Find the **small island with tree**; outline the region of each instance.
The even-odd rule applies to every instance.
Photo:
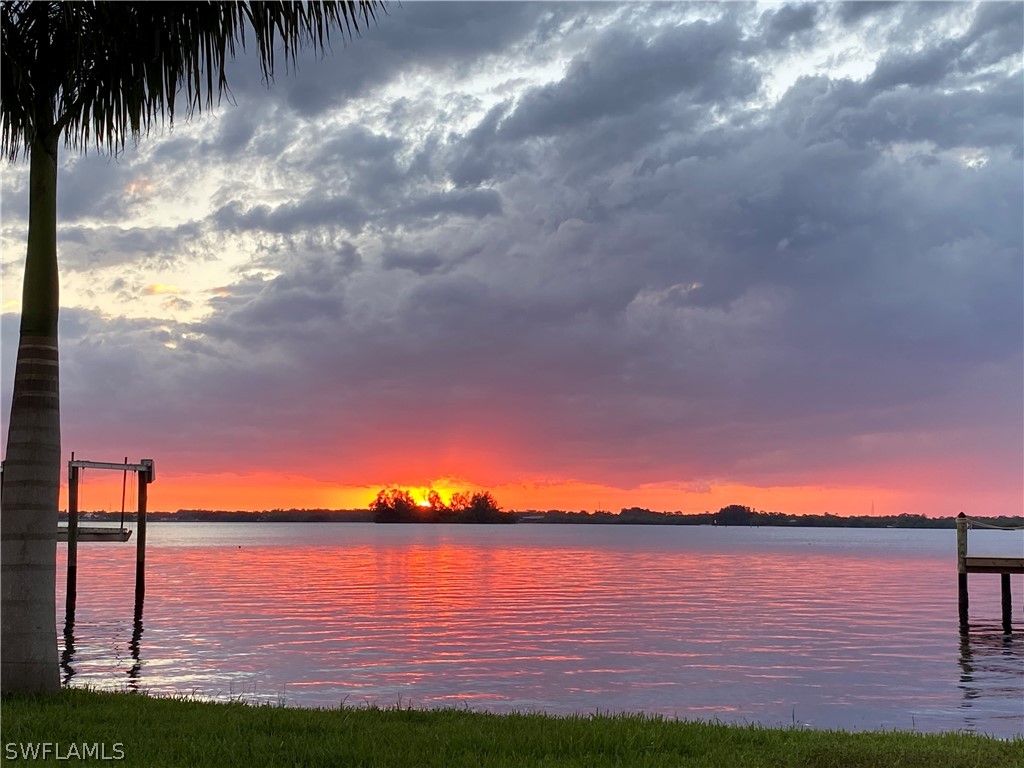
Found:
[[[408,491],[397,488],[385,488],[379,492],[370,507],[375,522],[382,523],[468,523],[479,524],[512,523],[518,521],[513,513],[503,512],[490,492],[467,493],[457,492],[452,495],[449,503],[445,504],[437,491],[431,490],[424,502],[416,502]]]

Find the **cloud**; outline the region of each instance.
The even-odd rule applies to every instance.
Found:
[[[291,234],[313,227],[337,227],[345,229],[352,233],[358,233],[367,219],[367,213],[357,201],[346,195],[322,197],[318,194],[312,194],[301,200],[276,206],[260,205],[248,207],[234,201],[220,208],[213,216],[214,223],[217,227],[234,231],[251,230],[282,234]]]
[[[71,224],[59,226],[60,255],[62,266],[69,272],[87,272],[102,268],[116,267],[129,263],[141,263],[152,267],[181,260],[196,253],[196,244],[202,233],[200,225],[195,221],[176,226],[134,226],[126,228],[107,225],[96,226]]]
[[[386,269],[407,269],[421,275],[428,274],[440,268],[443,263],[441,258],[435,253],[417,253],[385,252],[382,256],[382,266]]]
[[[510,140],[560,133],[575,126],[630,113],[652,102],[658,102],[684,93],[698,105],[750,96],[759,84],[754,68],[742,62],[740,30],[732,20],[725,18],[716,22],[699,21],[670,28],[660,33],[650,43],[627,31],[612,30],[605,34],[584,54],[576,57],[562,80],[527,92],[512,113],[500,124],[499,135]]]
[[[784,5],[775,11],[767,13],[761,18],[766,27],[764,34],[766,44],[771,48],[778,48],[787,45],[793,38],[801,33],[814,30],[819,9],[818,5],[811,3],[799,5]]]
[[[234,91],[237,105],[157,139],[121,161],[122,182],[89,164],[70,170],[81,190],[95,172],[101,199],[139,178],[155,185],[145,200],[120,204],[106,221],[76,192],[82,213],[61,228],[65,274],[104,276],[94,289],[116,297],[160,293],[132,316],[72,306],[64,317],[67,435],[119,444],[157,440],[168,461],[226,471],[240,463],[370,485],[404,472],[423,478],[469,472],[481,484],[551,477],[631,488],[647,483],[751,483],[763,485],[900,482],[893,467],[914,466],[914,483],[954,483],[938,468],[986,464],[986,482],[1019,493],[1024,391],[1020,374],[1024,345],[1021,49],[1019,6],[785,5],[763,13],[755,6],[416,4],[396,10],[358,40],[266,88],[246,70]],[[88,403],[113,390],[118,403],[96,412]],[[777,94],[767,88],[777,71],[795,74]],[[14,320],[4,315],[5,351]]]
[[[837,4],[839,19],[846,24],[855,24],[868,17],[885,14],[898,7],[901,3],[878,0],[855,0],[851,2],[841,2]]]
[[[947,41],[923,52],[888,54],[880,61],[869,81],[870,86],[883,90],[891,89],[900,85],[920,86],[937,84],[943,80],[953,67],[959,48],[954,41]]]
[[[964,37],[966,58],[964,63],[967,68],[979,68],[993,65],[1011,58],[1018,61],[1024,46],[1024,6],[1018,3],[999,3],[979,3],[972,25]]]
[[[398,216],[432,217],[450,215],[466,216],[472,218],[481,218],[493,215],[500,215],[502,211],[501,196],[496,190],[459,190],[441,193],[431,193],[412,201],[398,212]]]
[[[419,2],[390,8],[387,15],[349,42],[335,41],[330,57],[317,58],[307,54],[300,58],[296,73],[278,75],[272,88],[266,89],[251,64],[243,61],[236,65],[234,97],[239,104],[256,97],[282,104],[301,117],[311,119],[347,104],[404,76],[416,73],[462,71],[496,51],[500,51],[538,34],[571,12],[557,4],[541,3],[466,3],[454,5],[443,2]]]
[[[144,292],[148,295],[160,295],[164,294],[177,295],[181,293],[180,289],[173,285],[157,284],[148,285],[144,288]]]

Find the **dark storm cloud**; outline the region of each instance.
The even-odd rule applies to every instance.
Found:
[[[100,218],[107,216],[120,217],[127,213],[131,201],[126,191],[131,181],[124,168],[117,160],[97,153],[91,154],[73,159],[62,168],[58,186],[58,215],[62,222],[73,222],[87,217]]]
[[[318,342],[318,331],[335,327],[341,322],[346,312],[343,291],[344,284],[363,264],[358,252],[350,243],[332,252],[303,251],[296,254],[295,266],[278,276],[268,279],[261,276],[252,277],[233,286],[227,296],[216,296],[210,299],[210,305],[216,311],[210,319],[197,324],[195,330],[214,342],[232,342],[250,350],[268,349],[279,343],[285,344],[295,336],[306,336],[308,341]]]
[[[382,256],[381,262],[384,269],[406,269],[421,275],[428,274],[440,268],[444,261],[435,253],[410,253],[387,251]]]
[[[60,226],[59,230],[60,256],[63,268],[72,272],[86,272],[95,269],[130,264],[134,264],[150,269],[164,266],[192,258],[200,258],[202,226],[195,221],[172,227],[135,227],[124,229],[112,226],[90,227],[79,225]]]
[[[1024,5],[1017,3],[997,3],[981,4],[969,30],[960,37],[939,40],[919,50],[894,50],[883,56],[867,84],[870,87],[884,90],[902,85],[917,86],[935,86],[952,73],[970,74],[976,70],[995,65],[1010,57],[1019,56],[1024,47]]]
[[[485,180],[499,175],[504,177],[524,167],[523,161],[513,157],[513,153],[509,148],[496,146],[495,138],[499,124],[509,112],[512,103],[506,102],[492,107],[484,118],[465,135],[459,138],[449,170],[453,182],[459,186],[479,184]]]
[[[498,215],[503,211],[500,193],[490,189],[480,190],[458,190],[450,192],[428,194],[418,199],[413,200],[399,212],[399,216],[432,217],[449,214],[477,218],[493,215]]]
[[[819,9],[818,4],[809,3],[800,5],[785,5],[773,12],[766,13],[761,22],[766,25],[764,36],[766,44],[771,48],[777,48],[785,45],[802,32],[815,29],[815,24]]]
[[[527,38],[541,37],[558,27],[559,19],[575,15],[586,8],[567,8],[560,4],[530,3],[482,3],[415,2],[390,8],[388,13],[354,40],[346,43],[335,39],[331,57],[317,60],[307,56],[300,61],[297,77],[278,73],[274,88],[264,94],[266,98],[281,101],[300,116],[311,118],[394,80],[398,75],[421,71],[461,70],[478,62],[481,57],[500,51]],[[258,96],[263,85],[250,67],[244,77],[232,90],[240,104],[247,98]],[[285,88],[278,88],[287,77],[290,81]],[[600,5],[592,13],[603,13]]]
[[[854,0],[856,1],[837,3],[839,19],[846,24],[854,24],[867,17],[886,13],[897,7],[901,3],[878,0]]]
[[[971,27],[965,35],[965,67],[978,68],[991,65],[1010,57],[1019,57],[1024,46],[1024,5],[1018,2],[992,2],[979,5]]]
[[[879,63],[869,81],[869,86],[880,89],[888,89],[901,85],[921,86],[934,85],[942,81],[954,66],[956,57],[960,50],[954,41],[945,41],[923,53],[899,53],[886,55]]]
[[[235,200],[214,212],[213,222],[217,227],[233,231],[259,231],[281,234],[290,234],[310,228],[321,227],[339,227],[355,234],[361,230],[367,219],[367,213],[358,201],[347,195],[323,195],[315,193],[295,203],[287,203],[276,206],[262,205],[247,207]]]
[[[815,482],[840,466],[877,467],[907,459],[896,438],[872,455],[872,435],[903,435],[955,456],[954,433],[973,449],[988,441],[1000,468],[1019,458],[1024,344],[1021,38],[1020,4],[926,9],[907,4],[810,5],[710,8],[704,21],[692,19],[695,6],[415,4],[399,8],[363,37],[266,90],[251,76],[234,89],[238,107],[194,143],[175,135],[158,144],[141,166],[154,178],[207,157],[237,169],[221,185],[208,218],[186,228],[124,232],[65,227],[74,264],[166,254],[190,239],[223,237],[252,252],[236,280],[208,300],[209,314],[184,324],[112,320],[71,312],[69,369],[86,391],[101,391],[106,367],[134,380],[128,391],[140,394],[159,371],[155,391],[167,400],[162,429],[203,429],[203,456],[274,457],[280,469],[302,470],[309,454],[328,456],[347,472],[393,450],[396,438],[435,457],[470,434],[503,448],[514,471],[624,484],[718,478],[774,483]],[[836,20],[878,27],[874,69],[863,81],[815,72],[797,79],[777,102],[761,103],[769,73],[758,62],[804,51],[834,32]],[[443,93],[451,76],[478,71],[512,83],[520,62],[561,57],[569,66],[549,84],[479,95]],[[366,96],[410,73],[426,74],[439,93]],[[973,15],[963,36],[938,35],[926,24],[967,8]],[[367,123],[338,129],[331,109],[360,97]],[[253,169],[280,202],[260,203]],[[281,435],[273,447],[255,439],[260,428]],[[138,368],[127,359],[133,346],[145,347]],[[322,471],[345,474],[324,458]]]
[[[783,98],[779,111],[789,130],[799,133],[809,142],[839,141],[862,147],[878,143],[931,141],[941,148],[961,146],[1007,146],[1019,153],[1021,145],[1020,119],[1024,111],[1024,95],[1019,87],[1019,75],[1009,74],[990,77],[989,87],[981,91],[971,87],[947,87],[941,91],[935,86],[894,91],[897,78],[892,77],[893,70],[883,61],[873,76],[863,83],[830,80],[823,77],[806,77],[797,82]]]
[[[402,139],[396,136],[388,136],[375,133],[362,126],[350,126],[336,131],[318,147],[316,154],[307,158],[307,169],[325,181],[345,175],[359,179],[354,185],[355,189],[362,194],[373,194],[375,187],[382,187],[401,180],[403,175],[395,156],[405,147]]]
[[[200,151],[206,153],[212,150],[228,156],[234,156],[246,149],[255,135],[258,125],[258,121],[253,113],[248,110],[238,109],[225,109],[218,123],[218,130],[216,136],[213,140],[202,143]]]
[[[63,308],[60,317],[61,357],[62,442],[66,455],[75,450],[97,456],[147,455],[154,450],[154,435],[161,435],[159,450],[162,458],[178,465],[188,454],[190,445],[201,444],[205,430],[193,419],[206,418],[214,431],[216,407],[206,411],[207,405],[194,399],[198,383],[225,365],[202,349],[172,351],[163,345],[180,336],[181,328],[161,321],[118,318],[87,310]],[[14,353],[17,348],[17,328],[20,317],[13,312],[0,315],[3,358],[3,424],[9,414]]]
[[[1019,172],[1020,118],[1019,72],[993,76],[989,90],[932,90],[948,73],[971,74],[959,57],[969,40],[936,43],[924,56],[883,58],[874,79],[865,84],[810,78],[797,83],[760,129],[726,128],[688,135],[685,121],[651,141],[638,132],[631,147],[617,146],[593,126],[612,117],[615,110],[583,96],[620,91],[582,56],[565,80],[526,95],[508,119],[509,107],[499,105],[462,139],[451,168],[455,182],[476,183],[491,177],[557,221],[593,222],[599,228],[552,257],[551,264],[564,263],[567,252],[580,254],[594,280],[585,294],[606,339],[614,334],[621,301],[602,312],[595,296],[603,278],[622,286],[693,284],[692,289],[635,295],[633,313],[656,325],[661,342],[636,347],[652,350],[649,357],[635,355],[630,365],[651,372],[631,389],[636,394],[653,381],[678,383],[680,392],[694,393],[701,377],[676,375],[673,363],[730,376],[728,390],[752,423],[770,414],[830,413],[838,408],[888,410],[916,399],[954,397],[963,382],[951,359],[982,365],[1007,360],[1007,376],[1021,348],[1020,235],[1011,213],[1021,204]],[[883,152],[892,142],[933,142],[937,148],[988,147],[1002,158],[978,171],[932,155],[916,172]],[[515,140],[539,134],[554,140],[550,150],[527,150]],[[673,88],[627,96],[639,104],[671,98]],[[734,349],[737,360],[727,366],[708,354],[719,346]],[[963,193],[967,199],[927,198],[933,185]],[[624,158],[635,162],[639,175],[627,179],[614,169]],[[629,277],[600,265],[615,258],[630,261]],[[865,358],[886,374],[881,381],[861,375]],[[718,334],[710,348],[692,344],[694,332]],[[579,176],[580,158],[589,158],[595,170],[589,180]],[[918,428],[939,416],[927,408],[913,417]],[[535,177],[529,181],[514,174],[526,158]],[[900,83],[912,90],[890,97],[887,92]],[[748,332],[754,333],[750,346],[736,344]],[[985,258],[960,261],[969,252],[986,254]],[[564,178],[574,178],[584,186],[564,187]],[[1004,394],[1020,390],[1011,377]],[[572,410],[562,412],[562,424],[572,421]],[[708,392],[719,377],[706,374]],[[616,37],[601,42],[614,50]],[[908,349],[916,362],[907,369]],[[952,314],[950,304],[968,309]]]
[[[735,19],[727,16],[715,22],[698,21],[676,26],[652,36],[614,27],[599,35],[592,45],[575,57],[563,79],[528,91],[515,103],[507,102],[494,106],[481,122],[450,145],[449,172],[454,183],[473,186],[489,180],[505,180],[545,162],[544,152],[557,156],[574,179],[604,172],[609,165],[631,159],[645,149],[654,152],[668,131],[685,134],[706,122],[713,109],[724,114],[741,108],[743,98],[753,96],[760,84],[760,76],[747,57],[761,45],[744,37]],[[529,142],[533,139],[555,143],[555,147],[535,148]]]
[[[511,140],[560,133],[575,126],[630,113],[652,102],[660,102],[684,92],[698,104],[738,99],[751,95],[758,85],[759,79],[754,69],[739,59],[741,39],[738,27],[730,18],[713,23],[699,21],[665,30],[649,43],[631,32],[613,30],[607,33],[585,54],[575,59],[562,81],[530,91],[500,126],[498,135]]]

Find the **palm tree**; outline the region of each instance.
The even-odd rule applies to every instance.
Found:
[[[0,7],[0,147],[10,163],[27,156],[30,164],[30,207],[19,344],[3,480],[2,511],[0,515],[0,692],[51,692],[59,689],[55,612],[56,529],[60,471],[60,439],[57,324],[59,307],[56,214],[58,151],[61,143],[74,152],[90,146],[115,153],[150,130],[154,122],[174,122],[176,102],[183,101],[186,115],[211,107],[227,89],[225,63],[247,42],[254,40],[265,81],[272,80],[276,53],[291,65],[299,48],[328,49],[332,29],[349,36],[374,19],[383,4],[377,0],[349,0],[345,2],[174,2],[163,3],[66,2],[4,2]]]

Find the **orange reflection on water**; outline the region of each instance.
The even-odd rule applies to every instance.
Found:
[[[790,722],[794,706],[801,721],[856,727],[902,726],[901,716],[961,726],[955,595],[945,532],[817,532],[578,526],[158,525],[152,526],[147,599],[139,684],[151,690],[227,695],[243,689],[249,698],[315,706],[372,701],[387,704],[411,700],[417,707],[463,700],[488,709],[541,709],[562,712],[624,709]],[[76,640],[76,683],[109,685],[111,670],[126,670],[134,547],[91,544],[80,549],[79,611]],[[1022,687],[1003,667],[970,682],[999,724]],[[972,592],[972,615],[998,617],[998,589]],[[1022,666],[1019,640],[1008,664],[1011,671]]]

